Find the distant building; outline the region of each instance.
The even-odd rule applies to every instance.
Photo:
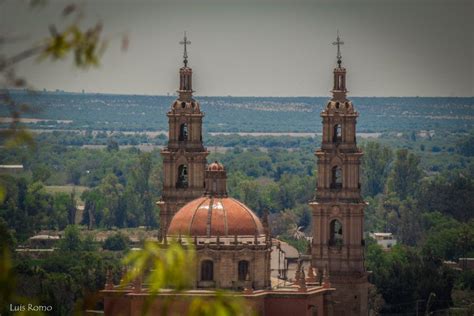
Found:
[[[397,244],[397,241],[394,237],[392,233],[376,232],[375,233],[371,233],[370,236],[371,237],[375,239],[378,245],[383,246],[381,247],[385,250],[390,250],[393,246]]]
[[[5,175],[10,174],[10,175],[17,174],[23,171],[24,170],[24,166],[21,164],[17,164],[19,165],[0,165],[0,173],[1,175]]]
[[[292,278],[297,268],[300,255],[297,249],[285,242],[277,239],[272,239],[271,264],[270,268],[271,270],[271,277],[277,279],[288,280]]]
[[[474,270],[474,258],[459,258],[457,262],[455,261],[444,261],[443,264],[451,268],[458,270]]]

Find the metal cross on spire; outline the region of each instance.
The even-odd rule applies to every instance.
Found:
[[[337,32],[337,40],[331,44],[336,45],[337,45],[337,57],[338,61],[337,62],[339,66],[339,69],[341,66],[341,58],[342,58],[340,49],[340,45],[343,45],[344,43],[344,42],[340,40],[339,31],[338,29]]]
[[[183,61],[185,66],[186,68],[188,63],[187,58],[188,58],[187,51],[187,44],[192,44],[190,43],[192,42],[187,40],[186,31],[184,33],[184,37],[183,41],[180,41],[179,44],[184,45]]]

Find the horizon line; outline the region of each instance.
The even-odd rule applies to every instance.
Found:
[[[59,89],[52,90],[42,89],[30,89],[24,88],[22,89],[14,88],[12,89],[5,89],[8,91],[23,92],[46,93],[78,94],[90,94],[113,95],[142,96],[172,97],[178,97],[174,94],[159,94],[137,93],[124,93],[108,92],[78,91],[67,91]],[[330,95],[295,95],[283,96],[261,95],[199,95],[199,94],[195,97],[208,97],[231,98],[236,98],[240,97],[245,98],[316,98],[327,98],[332,96]],[[351,97],[358,98],[474,98],[474,95],[468,96],[454,96],[442,95],[434,96],[412,95],[389,96],[375,95],[351,95],[348,99]]]

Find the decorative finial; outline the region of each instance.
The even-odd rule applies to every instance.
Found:
[[[343,45],[344,43],[344,42],[340,40],[339,31],[338,29],[337,31],[337,38],[336,42],[333,42],[333,45],[337,45],[337,59],[338,67],[341,68],[342,58],[340,49],[340,45]]]
[[[184,45],[183,60],[184,66],[187,67],[188,59],[187,61],[188,56],[187,53],[187,44],[192,44],[190,43],[192,42],[187,40],[186,31],[184,33],[184,37],[183,41],[178,42],[182,45]]]
[[[307,288],[306,286],[306,282],[305,273],[303,268],[301,265],[300,279],[299,277],[298,284],[298,290],[301,291],[305,292]]]

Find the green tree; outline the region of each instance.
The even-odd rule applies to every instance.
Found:
[[[32,169],[32,174],[33,182],[41,182],[45,183],[50,177],[51,176],[51,172],[49,168],[45,165],[43,164],[39,164]]]
[[[404,149],[399,149],[396,154],[396,158],[391,172],[389,176],[387,185],[390,192],[394,192],[402,200],[406,199],[409,196],[414,196],[418,190],[419,182],[422,176],[422,172],[419,166],[420,158]]]
[[[68,225],[64,231],[64,237],[61,239],[60,244],[60,249],[63,251],[68,251],[70,252],[75,251],[79,251],[83,249],[82,239],[81,238],[79,228],[75,225]]]
[[[420,213],[418,209],[416,209],[416,205],[413,199],[409,198],[401,203],[399,212],[400,214],[400,219],[399,223],[398,232],[399,241],[407,245],[415,246],[421,237],[421,218]]]
[[[439,175],[421,182],[418,197],[418,204],[428,211],[438,211],[451,216],[460,221],[467,221],[473,218],[474,196],[471,192],[474,192],[474,180],[473,175],[469,172],[456,170],[451,173]]]
[[[106,238],[103,248],[107,250],[118,251],[120,251],[127,250],[130,241],[128,237],[125,235],[121,233],[117,233]]]
[[[54,228],[57,229],[62,230],[69,224],[75,224],[70,222],[69,217],[70,208],[75,207],[75,201],[71,199],[71,195],[64,193],[56,193],[53,197],[53,212],[54,214],[51,219],[54,223]]]
[[[362,191],[364,195],[375,197],[378,194],[383,192],[390,169],[389,167],[393,157],[393,154],[389,147],[384,146],[377,142],[368,142],[362,149],[364,153],[362,161]]]
[[[108,174],[101,182],[98,188],[101,195],[102,195],[104,201],[104,224],[108,227],[116,226],[123,227],[125,222],[126,216],[123,203],[122,196],[124,188],[122,184],[120,184],[118,178],[112,174]]]

